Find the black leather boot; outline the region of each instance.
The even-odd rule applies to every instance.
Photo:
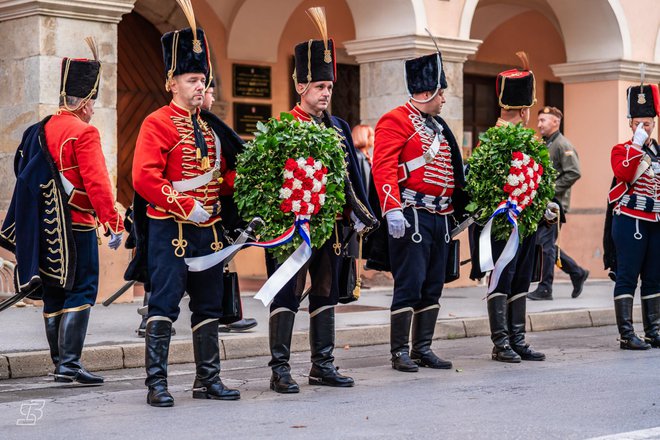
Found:
[[[406,372],[417,372],[419,368],[417,364],[410,358],[409,345],[411,326],[413,315],[413,309],[410,308],[396,310],[391,313],[390,342],[392,359],[391,357],[392,368],[399,371]]]
[[[138,337],[145,337],[146,331],[146,326],[148,318],[148,306],[149,300],[151,293],[146,290],[143,299],[143,308],[138,309],[138,313],[142,316],[141,322],[137,330],[135,331]],[[171,336],[176,336],[176,331],[173,326],[171,329]],[[145,311],[143,313],[141,309]]]
[[[534,350],[525,342],[526,326],[526,294],[519,294],[511,298],[507,301],[508,309],[508,318],[509,340],[512,349],[519,355],[522,360],[531,361],[544,361],[546,357],[543,353]]]
[[[630,350],[643,350],[650,349],[651,345],[647,343],[636,335],[634,330],[632,318],[633,312],[633,299],[631,294],[630,296],[616,297],[614,301],[617,325],[620,336],[620,348]]]
[[[269,320],[269,340],[271,356],[271,360],[268,365],[272,368],[272,374],[270,382],[270,389],[280,393],[299,393],[299,386],[291,375],[289,362],[292,336],[295,317],[295,312],[288,309],[281,308],[274,311]]]
[[[83,310],[63,313],[60,323],[58,339],[59,363],[55,371],[55,382],[75,382],[88,385],[101,385],[104,381],[103,377],[88,372],[82,365],[80,361],[88,324],[91,309],[89,307]]]
[[[218,324],[217,320],[210,320],[210,321],[199,325],[199,327],[193,329],[193,347],[196,366],[196,375],[193,387],[193,398],[198,399],[231,400],[236,400],[240,399],[240,391],[236,389],[231,389],[224,386],[219,376],[220,370],[220,360],[218,334]]]
[[[517,363],[521,362],[521,357],[511,348],[509,340],[507,314],[507,298],[505,294],[499,293],[492,293],[487,300],[487,305],[491,335],[491,339],[494,345],[492,352],[492,359],[497,361],[511,363]]]
[[[145,364],[147,377],[144,384],[148,387],[147,403],[152,406],[157,407],[170,407],[174,405],[174,400],[172,395],[168,392],[167,373],[167,365],[169,348],[171,336],[172,322],[167,319],[156,319],[152,318],[146,325],[145,342]]]
[[[335,346],[335,316],[334,307],[320,308],[310,314],[310,326],[309,335],[312,365],[309,375],[309,385],[320,385],[338,387],[350,387],[354,386],[354,381],[351,377],[345,376],[339,373],[333,363],[334,361],[333,351]]]
[[[46,335],[49,346],[51,359],[55,367],[57,367],[59,363],[59,349],[58,344],[60,323],[62,316],[60,313],[60,315],[49,317],[44,317]]]
[[[646,299],[642,298],[642,313],[644,326],[645,336],[644,340],[654,348],[660,348],[660,297]]]
[[[438,357],[431,349],[432,342],[439,311],[439,305],[435,305],[415,312],[413,316],[412,329],[412,348],[410,356],[413,361],[419,366],[437,369],[452,369],[452,363]]]

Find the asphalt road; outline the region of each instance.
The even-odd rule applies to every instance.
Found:
[[[266,357],[223,362],[225,383],[241,389],[242,399],[237,402],[192,400],[190,389],[193,379],[193,365],[178,365],[170,369],[170,386],[176,400],[174,408],[152,408],[146,405],[143,370],[119,370],[106,373],[106,384],[101,387],[64,387],[45,377],[0,381],[0,439],[65,438],[69,440],[95,438],[147,439],[154,438],[192,438],[375,439],[413,438],[436,439],[583,439],[614,435],[613,439],[634,438],[639,439],[660,438],[660,348],[642,353],[619,350],[613,326],[537,333],[527,336],[534,347],[548,354],[547,362],[528,362],[516,365],[497,363],[489,359],[490,341],[486,337],[435,342],[434,348],[439,355],[454,361],[454,369],[442,371],[423,369],[418,373],[399,373],[390,368],[386,346],[336,349],[337,365],[356,379],[357,385],[349,390],[306,385],[309,352],[294,356],[293,371],[303,390],[297,395],[278,395],[268,389],[269,370]]]

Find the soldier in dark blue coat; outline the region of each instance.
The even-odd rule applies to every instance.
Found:
[[[2,228],[0,244],[15,253],[17,261],[16,284],[18,292],[32,292],[43,295],[45,330],[55,371],[55,380],[59,382],[77,382],[87,384],[100,384],[104,379],[87,371],[80,361],[91,310],[96,301],[99,277],[98,236],[97,229],[100,223],[111,238],[109,245],[114,250],[121,244],[124,226],[115,206],[115,200],[105,163],[98,130],[89,124],[98,92],[101,74],[101,66],[93,40],[87,39],[95,56],[93,60],[64,58],[61,65],[60,106],[57,112],[27,129],[15,158],[15,170],[17,181],[12,201]]]

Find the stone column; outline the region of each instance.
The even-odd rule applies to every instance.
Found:
[[[61,59],[65,56],[91,58],[91,53],[84,41],[85,36],[94,36],[98,44],[102,66],[101,86],[92,123],[99,128],[108,167],[112,178],[116,178],[116,133],[117,25],[122,15],[131,11],[135,0],[120,0],[97,2],[80,0],[56,1],[13,0],[0,2],[0,76],[3,86],[0,90],[0,118],[3,122],[0,132],[0,209],[7,209],[14,181],[13,157],[24,130],[30,125],[55,111],[58,106]]]
[[[14,0],[0,2],[0,81],[2,85],[0,91],[0,212],[6,210],[10,201],[15,180],[13,169],[13,159],[24,129],[58,109],[61,61],[64,56],[91,58],[92,54],[84,40],[85,36],[93,36],[96,40],[102,65],[102,73],[99,96],[95,106],[95,114],[91,123],[99,129],[106,161],[112,181],[116,180],[117,134],[116,96],[117,80],[117,27],[122,15],[131,11],[135,0],[106,0],[102,2],[85,0]],[[110,251],[105,243],[99,248],[101,263],[98,301],[108,296],[123,284],[122,276],[130,256],[127,250]],[[130,290],[121,300],[133,300]],[[1,256],[11,259],[10,255]]]
[[[404,76],[404,60],[436,52],[435,45],[429,36],[421,35],[408,35],[392,37],[372,38],[345,42],[348,55],[355,56],[360,66],[360,109],[362,122],[374,126],[384,113],[406,102],[408,98]],[[462,140],[463,124],[463,67],[468,55],[475,54],[481,41],[475,40],[465,40],[453,38],[439,37],[437,39],[442,54],[444,67],[449,87],[445,92],[447,101],[440,115],[446,120],[457,137],[459,144]]]

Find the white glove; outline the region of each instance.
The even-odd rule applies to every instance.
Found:
[[[187,220],[200,224],[206,222],[210,218],[210,214],[204,209],[202,205],[199,201],[195,200],[195,205],[193,210],[189,216],[188,216]]]
[[[114,250],[118,249],[121,244],[123,236],[123,233],[121,232],[117,234],[115,234],[111,232],[111,237],[108,243],[109,248],[113,250]]]
[[[644,127],[644,123],[639,123],[634,133],[632,142],[633,144],[641,147],[645,144],[649,136],[645,130]]]
[[[558,204],[554,202],[549,202],[544,213],[544,218],[548,221],[552,221],[556,219],[560,211],[560,208]]]
[[[366,225],[361,221],[357,217],[352,211],[350,214],[351,221],[353,222],[353,229],[358,233],[362,232],[365,229]]]
[[[405,228],[410,226],[410,225],[405,218],[402,211],[398,210],[395,210],[387,212],[386,217],[388,224],[388,231],[391,236],[396,239],[403,237],[405,234]]]

